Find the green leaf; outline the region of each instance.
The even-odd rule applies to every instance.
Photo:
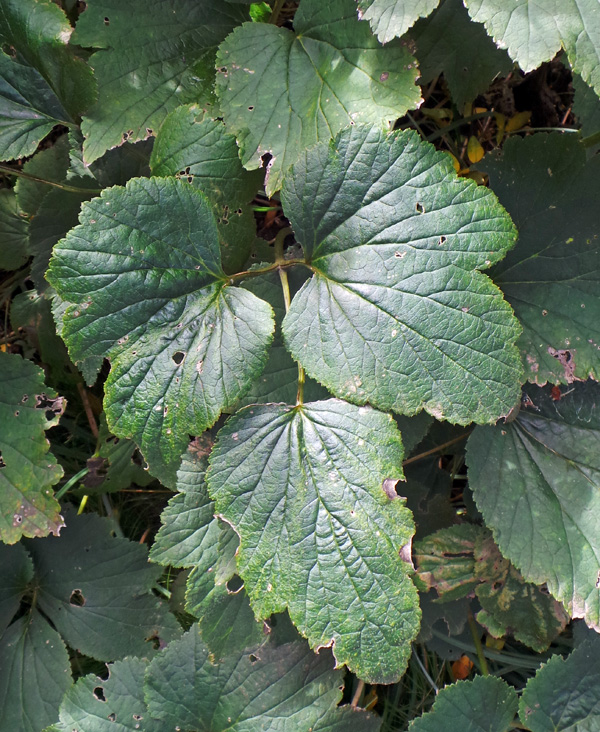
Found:
[[[326,4],[318,0],[303,0],[294,18],[294,32],[268,24],[247,23],[237,29],[221,44],[217,57],[217,89],[226,125],[239,139],[242,163],[252,169],[259,167],[265,154],[270,153],[266,185],[268,195],[280,188],[283,173],[296,161],[303,150],[321,140],[327,140],[346,126],[361,122],[386,125],[419,103],[419,89],[414,83],[417,75],[416,62],[401,43],[395,41],[383,49],[371,33],[367,24],[357,21],[355,0],[332,0]]]
[[[411,31],[410,35],[416,44],[416,52],[421,72],[421,84],[427,84],[443,72],[450,93],[459,110],[463,109],[465,104],[474,100],[477,95],[486,91],[494,78],[498,75],[506,75],[512,69],[513,64],[505,51],[497,48],[486,32],[483,26],[471,20],[461,0],[445,0],[434,14],[425,20],[419,21]]]
[[[509,412],[518,398],[521,370],[518,353],[513,344],[521,331],[512,311],[490,279],[478,271],[501,259],[514,242],[516,232],[509,217],[490,191],[456,176],[451,160],[410,131],[387,135],[378,129],[360,126],[343,131],[331,145],[320,144],[305,154],[285,179],[281,200],[314,275],[294,298],[282,326],[287,347],[312,376],[340,397],[409,415],[424,409],[435,417],[462,424],[493,421]]]
[[[167,4],[159,0],[144,1],[136,0],[124,4],[118,0],[91,0],[79,20],[72,40],[79,44],[100,49],[89,59],[98,83],[98,102],[85,115],[82,127],[85,136],[84,155],[86,163],[92,163],[107,150],[128,140],[133,142],[154,134],[169,112],[181,105],[193,102],[211,105],[216,47],[234,27],[248,18],[247,9],[216,0],[175,0]]]
[[[483,167],[489,174],[492,187],[513,218],[519,230],[519,243],[491,273],[496,283],[501,287],[523,326],[523,333],[518,342],[528,380],[538,383],[569,383],[576,379],[600,378],[600,303],[597,296],[600,283],[600,242],[595,211],[600,173],[600,160],[597,156],[586,162],[585,150],[575,136],[555,134],[541,134],[526,138],[514,137],[507,141],[500,156],[494,160],[487,158]]]
[[[29,175],[50,182],[64,182],[69,164],[69,144],[68,135],[60,135],[51,147],[39,151],[23,165],[23,171]],[[54,188],[47,183],[27,178],[19,177],[16,182],[14,190],[16,194],[19,209],[30,218],[34,217],[46,195]]]
[[[438,5],[441,0],[413,0],[409,3],[405,0],[357,0],[358,4],[359,19],[369,21],[372,31],[383,45],[396,37],[401,37],[419,18],[428,16]]]
[[[469,438],[467,453],[469,482],[478,508],[491,529],[499,549],[521,572],[526,580],[538,584],[546,583],[551,594],[563,604],[573,618],[583,617],[592,628],[600,629],[600,590],[598,586],[598,568],[600,564],[600,531],[597,519],[600,509],[600,463],[597,447],[600,437],[600,385],[589,383],[576,385],[558,401],[553,400],[550,388],[527,387],[524,392],[523,405],[515,421],[495,427],[478,427]]]
[[[600,129],[600,100],[598,96],[581,78],[578,74],[573,73],[573,86],[574,90],[573,113],[577,118],[579,122],[583,137],[597,133]]]
[[[545,61],[550,61],[561,48],[565,49],[574,70],[600,95],[600,11],[597,0],[551,0],[541,3],[531,0],[464,0],[473,20],[484,24],[498,46],[506,49],[513,60],[517,61],[524,71],[530,71]]]
[[[58,124],[68,124],[70,120],[69,116],[46,82],[37,70],[17,63],[0,50],[0,158],[5,160],[25,157],[34,153],[40,141]]]
[[[37,606],[53,624],[69,646],[100,660],[116,659],[131,654],[147,656],[153,652],[152,640],[168,641],[179,634],[179,627],[164,605],[152,595],[151,589],[161,570],[147,563],[147,551],[146,546],[111,536],[111,522],[92,514],[77,516],[72,514],[67,517],[67,526],[61,532],[60,537],[28,541],[26,546],[32,557],[35,569]]]
[[[409,732],[438,732],[442,729],[446,732],[506,732],[512,728],[512,723],[518,707],[518,699],[515,690],[500,679],[492,676],[480,676],[471,681],[460,681],[441,689],[437,696],[431,711],[412,721],[409,727]]]
[[[35,611],[14,621],[0,640],[0,668],[4,671],[0,675],[0,729],[22,732],[37,732],[55,721],[61,699],[72,682],[68,654],[60,637],[39,612]]]
[[[45,385],[43,371],[31,362],[18,356],[0,351],[0,422],[3,426],[0,441],[0,540],[11,545],[24,536],[44,536],[51,532],[57,534],[64,524],[58,503],[54,498],[50,487],[58,481],[64,472],[50,452],[44,431],[57,423],[65,407],[65,401]]]
[[[163,176],[173,175],[187,181],[204,192],[213,205],[217,222],[225,271],[233,273],[240,271],[247,260],[256,235],[256,228],[252,210],[246,205],[251,201],[261,184],[263,175],[258,171],[245,171],[240,161],[235,137],[228,132],[221,121],[213,119],[196,105],[179,107],[167,117],[160,129],[154,147],[151,162],[153,174]]]
[[[49,89],[67,111],[67,117],[59,117],[68,123],[74,120],[95,101],[96,89],[92,71],[84,60],[75,56],[71,47],[67,45],[72,32],[72,28],[63,10],[55,3],[50,0],[0,0],[0,41],[10,48],[19,64],[27,65],[37,70]]]
[[[215,220],[206,197],[191,186],[171,178],[132,179],[125,188],[112,188],[83,206],[79,225],[56,246],[48,279],[63,298],[73,303],[65,314],[62,334],[74,359],[107,355],[113,366],[105,387],[105,409],[110,430],[118,436],[134,438],[155,475],[171,484],[168,474],[177,468],[190,435],[199,435],[215,422],[222,410],[234,405],[263,368],[273,328],[271,307],[245,290],[231,287],[221,269]]]
[[[282,405],[248,406],[236,414],[222,428],[210,459],[209,490],[216,502],[216,513],[233,526],[241,541],[236,562],[258,619],[288,609],[293,622],[314,648],[332,645],[338,664],[346,664],[363,679],[385,683],[399,678],[407,664],[411,642],[418,630],[419,612],[415,589],[408,576],[408,567],[397,554],[410,542],[414,530],[411,515],[393,491],[393,484],[401,475],[402,448],[399,434],[391,417],[367,407],[358,408],[336,399],[293,407]]]
[[[0,634],[2,634],[9,625],[20,606],[21,598],[33,576],[33,565],[30,557],[20,543],[10,547],[0,542]]]
[[[539,669],[534,678],[530,678],[519,703],[519,715],[523,723],[533,732],[594,732],[600,728],[600,696],[598,692],[600,688],[600,642],[586,642],[577,648],[565,659],[557,655]]]
[[[9,271],[18,269],[28,260],[28,222],[19,211],[16,196],[14,190],[2,189],[0,193],[0,237],[2,244],[0,251],[0,269]]]
[[[91,732],[165,732],[161,723],[149,716],[144,698],[143,688],[144,674],[147,664],[143,659],[129,658],[109,665],[109,677],[105,679],[90,674],[80,679],[67,693],[60,707],[60,723],[53,728],[51,732],[72,732],[75,728]]]
[[[370,715],[358,713],[348,715],[336,707],[341,697],[342,671],[334,671],[332,657],[325,649],[317,657],[302,643],[292,643],[275,648],[269,646],[229,656],[220,663],[211,662],[210,655],[201,642],[197,630],[193,627],[180,640],[174,642],[151,662],[146,673],[146,697],[150,713],[163,723],[163,729],[176,727],[201,732],[257,732],[261,730],[306,729],[328,729],[323,723],[343,713],[347,732],[370,732],[378,729],[379,723]]]

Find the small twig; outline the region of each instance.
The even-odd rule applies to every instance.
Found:
[[[93,195],[99,195],[102,191],[102,189],[84,188],[73,186],[66,184],[48,180],[26,173],[23,171],[14,169],[9,166],[7,166],[0,164],[0,171],[36,182],[41,183],[58,188],[67,192],[82,193]]]
[[[352,698],[350,706],[353,710],[357,708],[364,689],[365,684],[363,680],[359,680],[354,694]]]
[[[83,382],[77,382],[77,387],[88,421],[92,433],[96,440],[98,441],[99,433],[96,421],[88,397],[87,393],[82,383]]]
[[[413,645],[413,656],[417,662],[423,674],[430,685],[434,691],[436,695],[439,693],[439,688],[434,681],[421,660],[418,655],[416,648]]]
[[[409,464],[417,461],[436,453],[441,451],[447,447],[458,442],[467,438],[471,433],[471,431],[466,433],[444,443],[429,450],[414,456],[403,461],[403,467]]]

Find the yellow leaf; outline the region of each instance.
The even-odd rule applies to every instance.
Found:
[[[467,154],[469,159],[472,163],[476,163],[480,161],[484,156],[484,150],[478,139],[474,136],[471,136],[468,141],[467,148]]]
[[[515,132],[523,127],[529,122],[531,115],[531,111],[524,112],[520,112],[511,117],[506,124],[506,129],[505,127],[507,133]]]
[[[457,173],[459,173],[460,169],[460,165],[458,159],[450,152],[446,152],[447,155],[451,158],[454,168]]]
[[[500,145],[504,136],[505,129],[506,125],[506,116],[500,113],[494,113],[497,128],[496,137],[496,141],[497,145]]]

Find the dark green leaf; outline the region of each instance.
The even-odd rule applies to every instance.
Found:
[[[67,651],[59,635],[36,610],[15,621],[4,634],[0,641],[0,729],[12,732],[37,732],[56,720],[61,699],[72,682]]]
[[[576,649],[565,659],[555,656],[536,673],[535,677],[529,680],[520,700],[519,711],[520,718],[531,732],[596,732],[600,727],[600,643],[597,638],[594,642],[586,642]]]
[[[222,428],[210,459],[209,489],[216,502],[217,513],[233,526],[241,541],[236,562],[258,618],[288,609],[292,620],[313,647],[332,645],[338,664],[345,663],[362,678],[385,683],[400,677],[408,660],[410,642],[418,630],[419,613],[415,589],[408,576],[408,565],[397,555],[409,543],[414,530],[409,512],[394,492],[393,483],[401,476],[402,445],[393,419],[368,407],[358,408],[336,399],[294,407],[283,405],[249,406],[237,413]]]
[[[57,118],[69,122],[75,119],[95,101],[96,90],[92,72],[84,60],[75,56],[71,48],[67,45],[72,29],[63,10],[55,3],[50,0],[0,0],[0,41],[11,49],[19,64],[25,64],[37,70],[45,82],[45,86],[60,102],[67,112],[67,116],[62,115]],[[45,98],[48,92],[42,92]]]
[[[500,679],[490,676],[480,676],[471,681],[461,681],[443,688],[437,696],[431,711],[416,719],[409,726],[410,732],[449,732],[508,732],[512,727],[512,723],[517,711],[518,699],[515,690]]]
[[[467,454],[469,480],[475,500],[501,551],[521,572],[526,580],[538,584],[546,583],[551,594],[563,603],[571,616],[584,618],[590,626],[600,630],[600,591],[598,581],[600,550],[600,528],[597,518],[600,513],[600,457],[597,447],[600,440],[600,385],[591,383],[577,385],[558,401],[553,400],[550,388],[527,387],[524,392],[523,405],[515,421],[495,427],[478,427],[469,438]]]
[[[60,135],[51,147],[39,151],[23,165],[23,171],[29,175],[40,179],[44,181],[62,183],[65,179],[69,163],[69,144],[68,135]],[[47,183],[26,178],[19,177],[15,185],[15,190],[19,209],[31,219],[36,214],[44,198],[54,188]]]
[[[600,100],[598,96],[581,78],[578,74],[573,73],[573,84],[574,92],[573,113],[577,117],[584,137],[594,134],[600,131]]]
[[[108,678],[104,679],[90,674],[82,678],[68,691],[60,707],[60,722],[47,732],[71,732],[75,729],[88,732],[164,732],[163,725],[148,714],[143,691],[144,673],[147,663],[144,659],[129,658],[110,665]]]
[[[517,61],[524,71],[530,71],[545,61],[551,60],[561,49],[565,49],[573,69],[600,94],[600,31],[598,0],[547,0],[543,3],[531,0],[464,0],[473,20],[484,24],[498,46],[506,49],[513,60]]]
[[[504,145],[501,156],[493,160],[486,157],[483,167],[489,174],[492,187],[513,218],[519,230],[519,241],[503,262],[492,270],[494,281],[501,287],[523,326],[523,333],[518,342],[528,379],[537,383],[570,383],[575,379],[600,378],[600,303],[598,296],[600,285],[600,239],[598,235],[596,208],[599,192],[600,160],[597,156],[586,162],[585,150],[575,135],[541,134],[525,138],[512,138]]]
[[[0,270],[14,270],[19,268],[28,260],[28,223],[26,219],[19,211],[14,190],[2,189],[0,193],[0,240],[2,244],[0,251]]]
[[[104,493],[127,489],[133,484],[145,486],[154,480],[142,466],[143,461],[140,456],[135,444],[130,440],[116,437],[109,432],[104,419],[101,420],[99,431],[97,457],[90,460],[101,460],[99,474],[93,482],[88,474],[83,481],[88,491]]]
[[[148,564],[146,546],[111,536],[111,523],[93,514],[78,516],[71,514],[59,537],[28,541],[27,546],[34,563],[37,589],[36,596],[37,604],[69,645],[87,655],[103,660],[121,658],[129,654],[146,655],[153,653],[152,642],[157,639],[164,642],[179,635],[179,626],[163,605],[151,593],[151,588],[160,572],[159,568]]]
[[[427,84],[443,72],[450,93],[459,110],[462,110],[467,102],[472,102],[478,94],[485,92],[496,75],[506,75],[512,69],[513,65],[505,50],[498,49],[481,24],[472,22],[461,0],[444,0],[439,9],[429,18],[418,22],[409,34],[416,43],[416,54],[421,72],[421,84]]]
[[[100,49],[89,59],[98,83],[98,102],[84,118],[82,129],[86,138],[84,149],[86,163],[92,163],[107,150],[128,140],[133,142],[154,134],[170,111],[188,102],[211,103],[216,47],[234,27],[248,18],[246,9],[216,0],[174,0],[166,4],[160,0],[133,0],[124,4],[119,0],[91,0],[79,20],[73,38],[76,43]]]
[[[69,116],[44,79],[37,70],[17,63],[0,50],[0,158],[5,160],[25,157],[34,153],[40,141],[58,124],[69,123]]]
[[[370,715],[347,713],[335,707],[341,697],[342,671],[334,671],[332,655],[324,649],[317,657],[301,642],[276,647],[264,646],[253,651],[229,656],[220,663],[211,662],[210,655],[201,642],[197,630],[194,626],[181,640],[174,642],[149,665],[146,676],[146,697],[150,713],[163,723],[163,729],[176,727],[201,732],[253,732],[289,729],[327,729],[326,720],[334,720],[338,714],[344,714],[346,732],[371,732],[379,727]]]
[[[286,344],[308,373],[342,398],[410,415],[424,409],[437,418],[464,424],[474,421],[491,422],[508,413],[518,398],[521,369],[514,342],[521,331],[512,311],[490,279],[478,271],[501,259],[514,243],[516,229],[491,191],[457,177],[449,159],[409,131],[388,135],[377,129],[360,126],[343,131],[330,146],[321,143],[305,154],[286,178],[282,192],[282,203],[315,276],[295,296],[282,326]]]
[[[414,83],[417,75],[416,62],[403,45],[394,41],[383,49],[370,31],[368,24],[358,22],[355,0],[334,0],[324,3],[319,0],[303,0],[294,18],[294,32],[268,24],[247,23],[237,29],[221,44],[217,57],[217,88],[226,125],[238,137],[243,165],[249,168],[259,167],[265,154],[270,154],[266,186],[268,194],[280,189],[283,173],[296,161],[303,150],[321,140],[328,140],[346,126],[362,122],[383,125],[401,116],[419,103],[419,89]]]
[[[74,303],[65,314],[62,334],[74,359],[107,355],[113,364],[106,386],[105,409],[110,430],[118,436],[131,437],[137,442],[153,473],[168,483],[166,475],[176,470],[190,435],[199,435],[214,423],[222,410],[234,405],[263,368],[273,328],[271,307],[245,290],[231,287],[221,269],[215,220],[206,197],[191,186],[172,178],[132,179],[125,188],[112,188],[83,206],[79,226],[56,246],[49,278],[62,297]]]
[[[357,0],[360,19],[369,21],[372,30],[377,36],[381,43],[386,43],[396,37],[400,37],[421,17],[427,17],[438,5],[440,0],[412,0],[408,2],[404,0]]]
[[[0,543],[0,635],[4,632],[12,620],[20,605],[21,599],[27,587],[33,576],[33,565],[30,557],[20,543],[10,547]]]
[[[2,427],[2,435],[0,439],[0,540],[6,543],[15,543],[22,536],[44,536],[51,532],[57,534],[63,524],[59,503],[54,498],[50,487],[59,481],[63,471],[49,451],[49,444],[43,431],[56,424],[64,409],[65,401],[45,385],[43,371],[30,361],[24,360],[19,356],[0,351],[0,423]]]

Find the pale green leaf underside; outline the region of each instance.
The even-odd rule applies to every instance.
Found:
[[[13,544],[23,536],[44,536],[52,532],[57,535],[63,523],[58,502],[54,498],[50,487],[59,481],[63,471],[49,451],[49,443],[43,431],[56,424],[64,408],[64,400],[45,385],[43,371],[32,363],[15,354],[0,352],[0,422],[2,426],[0,444],[0,541]]]
[[[553,656],[528,682],[520,700],[519,713],[522,722],[533,732],[596,732],[600,727],[600,639],[593,642],[587,642],[578,647],[565,659],[558,655]]]
[[[74,304],[65,313],[62,334],[74,359],[107,355],[113,364],[105,389],[105,408],[110,429],[116,435],[133,438],[156,472],[176,467],[191,435],[200,434],[214,423],[222,410],[236,402],[263,368],[273,328],[271,307],[245,290],[228,287],[221,269],[215,220],[209,203],[199,191],[174,177],[130,180],[125,189],[114,187],[83,206],[79,225],[56,246],[49,278],[61,296]]]
[[[363,20],[369,21],[372,30],[381,43],[386,43],[396,37],[400,37],[421,17],[427,17],[438,5],[440,0],[379,0],[357,0],[358,4],[359,17]]]
[[[508,413],[518,398],[521,371],[518,352],[513,345],[521,330],[500,290],[479,270],[502,258],[515,240],[515,228],[491,191],[456,177],[451,161],[410,131],[387,135],[376,128],[360,126],[343,131],[331,145],[321,144],[308,151],[286,177],[282,191],[282,204],[315,275],[294,298],[282,326],[286,345],[311,376],[342,398],[412,415],[423,408],[435,417],[461,423],[493,421]]]
[[[418,631],[419,613],[416,592],[398,552],[409,542],[414,530],[410,513],[399,498],[393,500],[383,488],[384,479],[400,479],[402,454],[400,436],[392,418],[367,407],[359,408],[336,399],[293,408],[285,405],[249,406],[235,414],[222,429],[212,454],[208,480],[217,511],[239,534],[238,568],[258,618],[288,609],[293,622],[314,648],[331,644],[339,665],[345,663],[362,678],[385,683],[400,677],[408,661],[410,642]]]
[[[507,49],[510,56],[526,71],[530,71],[545,61],[551,60],[561,48],[565,49],[574,70],[600,95],[600,5],[597,0],[546,0],[542,2],[535,0],[464,0],[473,21],[484,23],[488,32],[500,47]]]
[[[147,663],[144,659],[129,658],[110,664],[108,680],[91,674],[78,680],[76,684],[69,689],[60,707],[60,723],[54,726],[51,732],[71,732],[76,729],[94,732],[164,732],[162,723],[150,717],[144,698],[143,681]]]
[[[82,129],[85,135],[84,156],[86,163],[93,162],[110,148],[120,144],[126,139],[136,141],[155,133],[167,114],[180,105],[192,102],[210,102],[214,77],[214,59],[217,46],[235,26],[247,19],[247,10],[217,0],[173,0],[167,4],[159,0],[139,0],[123,3],[119,0],[96,0],[89,3],[78,21],[72,40],[80,45],[100,48],[90,59],[98,85],[98,102],[85,114]]]
[[[371,33],[368,24],[358,22],[355,0],[334,0],[324,3],[319,0],[303,0],[294,18],[295,32],[264,23],[248,23],[235,30],[220,47],[217,58],[217,88],[226,126],[235,133],[240,144],[242,163],[249,168],[260,167],[263,154],[271,153],[266,184],[267,193],[280,189],[282,176],[303,150],[321,140],[328,140],[344,127],[361,122],[385,126],[419,103],[420,96],[415,81],[417,73],[415,60],[398,41],[382,48]]]
[[[320,725],[348,710],[335,708],[341,697],[341,672],[333,670],[333,660],[327,650],[316,656],[302,643],[292,643],[275,648],[269,645],[252,651],[232,654],[219,663],[212,663],[208,651],[201,641],[196,627],[192,627],[181,640],[174,642],[149,665],[146,675],[146,697],[150,713],[163,723],[163,729],[181,728],[206,732],[250,732],[321,729]],[[369,714],[344,716],[347,732],[374,732],[379,726]]]
[[[554,402],[548,389],[529,387],[525,390],[524,404],[516,420],[498,427],[478,427],[469,439],[467,454],[469,481],[475,500],[501,551],[521,572],[527,580],[536,584],[546,583],[551,594],[563,603],[571,616],[584,618],[589,626],[600,629],[600,591],[598,584],[600,565],[600,529],[597,517],[600,513],[600,462],[597,448],[600,440],[600,386],[591,382],[574,386],[572,392]]]
[[[410,732],[476,732],[508,732],[512,727],[512,723],[518,707],[518,698],[515,690],[500,679],[492,676],[480,676],[471,681],[461,681],[442,688],[437,696],[431,711],[416,719],[409,726]]]
[[[600,158],[594,157],[587,162],[585,149],[576,137],[557,134],[541,134],[526,138],[512,138],[504,145],[501,156],[495,159],[487,158],[482,166],[489,174],[492,187],[513,218],[519,230],[519,242],[503,261],[493,269],[492,275],[513,307],[524,329],[518,344],[528,380],[537,383],[569,383],[577,379],[600,378],[600,244],[597,209],[600,173]]]
[[[0,729],[23,732],[38,732],[47,725],[55,721],[61,699],[72,682],[68,654],[63,642],[58,634],[38,611],[34,610],[13,622],[0,640]]]

